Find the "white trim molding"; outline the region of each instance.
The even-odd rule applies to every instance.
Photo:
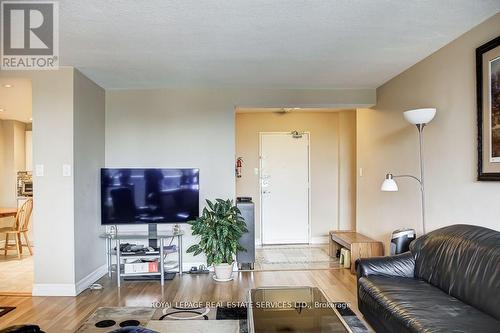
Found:
[[[76,296],[76,291],[75,284],[34,284],[33,286],[32,295],[35,296]]]
[[[107,274],[107,266],[108,265],[104,264],[86,276],[76,283],[76,295],[80,294],[82,292],[102,277]]]
[[[79,281],[75,284],[33,284],[32,296],[76,296],[88,288],[92,284],[106,274],[107,274],[107,265],[102,265]]]

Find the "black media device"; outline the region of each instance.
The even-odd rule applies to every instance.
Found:
[[[150,168],[146,169],[104,168],[101,171],[101,225],[134,225],[145,224],[149,225],[150,236],[154,238],[156,244],[156,225],[167,223],[173,224],[184,223],[196,219],[199,215],[199,169],[162,169]]]

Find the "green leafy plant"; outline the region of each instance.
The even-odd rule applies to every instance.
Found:
[[[207,206],[204,208],[200,217],[193,221],[188,222],[192,227],[192,234],[196,236],[200,236],[200,240],[198,244],[193,245],[188,248],[187,253],[191,253],[198,255],[203,252],[206,256],[208,265],[228,263],[232,263],[235,255],[239,251],[247,251],[239,243],[239,239],[244,233],[248,231],[238,208],[234,205],[232,200],[228,200],[217,199],[213,202],[206,200]]]

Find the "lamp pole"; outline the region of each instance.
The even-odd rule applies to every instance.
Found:
[[[418,130],[419,142],[419,149],[420,171],[420,180],[421,200],[421,204],[422,224],[422,228],[423,234],[426,234],[426,230],[425,207],[425,195],[424,176],[424,172],[423,149],[423,132],[425,125],[426,124],[417,124],[416,126]]]
[[[422,230],[424,235],[426,232],[426,209],[425,194],[424,171],[424,151],[423,146],[424,144],[423,131],[425,127],[434,117],[436,113],[436,108],[423,108],[419,109],[409,110],[403,113],[404,118],[411,124],[415,125],[418,131],[419,141],[419,155],[420,177],[409,175],[400,175],[394,176],[391,174],[387,174],[383,184],[382,183],[381,190],[388,192],[398,191],[398,187],[393,178],[409,177],[419,182],[421,194],[421,208]]]
[[[426,234],[426,227],[425,204],[425,195],[424,174],[424,170],[423,147],[423,130],[426,124],[416,124],[418,132],[419,140],[419,157],[420,173],[420,177],[415,176],[406,174],[399,175],[387,174],[386,179],[406,178],[410,178],[415,180],[419,183],[421,195],[421,208],[422,230],[423,234]]]

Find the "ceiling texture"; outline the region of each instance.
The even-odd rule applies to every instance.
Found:
[[[71,1],[62,0],[60,4],[60,65],[76,67],[106,89],[208,87],[307,89],[346,89],[375,88],[500,11],[500,0],[423,0],[413,1],[391,0],[158,0],[139,1],[133,0],[104,1],[100,0]]]

